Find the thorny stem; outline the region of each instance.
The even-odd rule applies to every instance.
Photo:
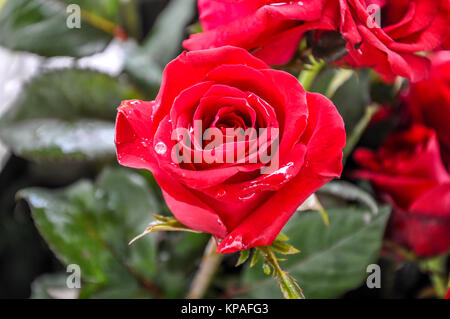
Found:
[[[279,265],[278,260],[271,248],[262,246],[257,248],[261,253],[266,263],[272,266],[278,278],[283,294],[286,299],[305,299],[301,289],[292,277],[288,275],[285,271],[283,271]]]
[[[217,247],[215,239],[212,236],[207,245],[199,268],[192,283],[186,299],[199,299],[203,297],[211,282],[211,281],[219,266],[223,257],[223,255],[216,252]]]

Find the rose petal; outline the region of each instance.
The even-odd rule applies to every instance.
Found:
[[[305,163],[297,176],[269,198],[233,230],[219,245],[218,252],[223,253],[229,253],[257,246],[266,246],[271,244],[291,216],[301,204],[305,200],[320,187],[333,178],[338,177],[342,170],[342,150],[345,144],[345,133],[343,121],[333,104],[321,95],[308,93],[307,98],[310,117],[305,135],[302,139],[307,147]]]
[[[134,168],[139,168],[152,169],[154,164],[152,145],[153,138],[148,129],[146,129],[151,123],[154,102],[147,102],[136,100],[124,101],[118,109],[116,121],[116,133],[115,140],[118,162],[123,165]]]

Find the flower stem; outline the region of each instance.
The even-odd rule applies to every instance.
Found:
[[[131,0],[127,1],[120,1],[120,9],[122,12],[123,25],[127,31],[127,33],[135,39],[140,39],[142,34],[141,35],[140,25],[141,21],[138,13],[137,2],[136,0]]]
[[[94,27],[103,31],[104,32],[109,34],[113,36],[115,35],[115,31],[120,27],[117,24],[93,13],[85,10],[81,10],[81,15],[82,19]]]
[[[325,61],[323,60],[317,61],[313,59],[313,64],[311,65],[309,69],[306,69],[301,72],[298,79],[301,84],[306,91],[309,91],[317,75],[318,75],[325,65]]]
[[[223,255],[216,252],[217,247],[216,242],[212,236],[206,247],[200,267],[196,274],[189,291],[187,297],[189,299],[199,299],[203,297],[211,282],[211,281],[219,266],[223,257]]]
[[[371,120],[373,116],[374,116],[378,109],[378,105],[372,104],[366,108],[365,112],[363,116],[357,124],[347,141],[346,145],[343,151],[344,155],[344,164],[348,157],[356,146]]]
[[[290,276],[287,272],[283,271],[279,265],[278,260],[270,246],[268,247],[261,246],[256,248],[261,252],[264,259],[265,263],[269,265],[273,268],[274,272],[278,279],[280,288],[282,292],[285,299],[306,299],[302,292],[302,290],[297,283],[294,278]]]

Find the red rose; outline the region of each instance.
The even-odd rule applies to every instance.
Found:
[[[450,30],[449,13],[449,0],[342,0],[284,1],[254,0],[243,1],[235,0],[199,0],[198,4],[204,33],[192,35],[184,44],[185,49],[194,50],[230,45],[238,46],[249,50],[269,64],[284,64],[292,58],[304,33],[310,30],[338,30],[347,42],[348,55],[343,59],[354,67],[372,67],[389,80],[398,75],[417,81],[426,77],[430,62],[425,58],[416,55],[421,52],[432,50],[442,45],[446,39]],[[378,8],[380,19],[374,19]],[[381,29],[374,21],[381,22]]]
[[[426,58],[415,55],[416,53],[433,50],[440,46],[446,39],[450,30],[450,24],[448,12],[449,0],[340,0],[340,9],[339,20],[340,30],[347,43],[348,54],[345,58],[346,62],[357,67],[372,67],[378,72],[390,80],[397,75],[416,81],[426,77],[430,63]],[[376,20],[381,23],[379,27]]]
[[[430,73],[430,77],[426,80],[412,84],[406,93],[404,99],[408,112],[411,116],[413,122],[420,123],[435,130],[439,140],[444,161],[450,171],[450,76],[450,51],[443,51],[431,56],[432,66]]]
[[[439,145],[434,131],[416,124],[406,131],[391,135],[383,146],[376,153],[366,149],[358,149],[353,156],[362,169],[354,173],[358,177],[368,179],[382,195],[386,195],[395,207],[390,229],[388,235],[394,240],[410,247],[419,255],[434,255],[447,252],[450,247],[450,176],[443,164],[440,156]]]
[[[325,183],[340,175],[342,168],[342,152],[345,142],[344,124],[334,105],[322,95],[305,92],[295,77],[281,71],[272,70],[263,62],[242,49],[231,47],[183,53],[165,67],[161,89],[154,102],[124,101],[118,110],[116,125],[116,148],[119,162],[128,167],[150,169],[161,188],[168,206],[180,222],[193,229],[212,234],[221,241],[217,251],[224,253],[232,252],[256,246],[269,245],[301,203]],[[270,134],[269,142],[264,145],[262,135],[251,135],[244,141],[225,141],[229,135],[227,129],[253,129],[265,132],[269,129],[278,130],[279,134]],[[203,129],[225,132],[226,136],[219,140],[213,152],[208,142],[203,144],[198,140],[205,136]],[[261,148],[271,151],[279,161],[279,168],[263,172],[269,166],[259,158]],[[231,162],[221,163],[207,160],[212,154],[222,159],[229,153],[233,154]],[[179,132],[189,132],[187,141],[180,139]],[[201,129],[195,128],[195,121],[201,121]]]
[[[331,21],[322,17],[322,11],[327,0],[302,1],[250,0],[198,0],[198,7],[204,33],[194,34],[182,44],[187,50],[195,50],[213,48],[227,45],[231,45],[247,49],[270,65],[279,65],[288,62],[294,54],[303,35],[307,31],[315,29],[332,29]]]

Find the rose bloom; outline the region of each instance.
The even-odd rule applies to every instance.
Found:
[[[372,67],[387,79],[392,79],[396,76],[401,76],[409,79],[414,82],[426,78],[429,67],[429,61],[424,57],[416,55],[420,52],[433,50],[441,46],[446,39],[450,30],[449,9],[449,0],[340,0],[340,19],[339,24],[340,32],[347,41],[348,55],[343,59],[349,64],[356,67]],[[380,26],[373,22],[377,8],[380,8],[379,17]]]
[[[405,131],[391,135],[380,149],[375,152],[367,149],[358,149],[353,157],[362,168],[353,174],[358,177],[370,180],[376,190],[394,206],[394,211],[388,232],[388,236],[397,242],[412,248],[415,253],[422,256],[431,256],[447,252],[450,247],[450,177],[441,160],[438,141],[434,131],[420,125],[415,125]]]
[[[441,51],[431,56],[432,66],[428,79],[417,83],[413,83],[403,96],[404,103],[409,114],[413,122],[420,123],[435,130],[439,140],[444,161],[450,171],[450,51]]]
[[[304,1],[248,0],[244,1],[238,0],[199,0],[198,5],[203,33],[194,34],[182,44],[188,50],[206,49],[228,45],[238,46],[247,49],[270,65],[279,65],[287,63],[293,56],[305,31],[317,29],[332,29],[331,21],[321,15],[327,0]]]
[[[432,50],[442,45],[448,36],[450,30],[449,7],[449,0],[311,0],[307,1],[231,0],[198,0],[199,13],[204,32],[193,35],[183,43],[185,48],[191,50],[205,49],[225,45],[235,45],[249,50],[269,64],[283,64],[289,61],[297,49],[300,41],[306,31],[315,30],[337,30],[347,42],[347,54],[344,59],[350,65],[356,67],[372,67],[387,79],[392,79],[398,75],[417,81],[427,76],[429,61],[425,58],[416,55],[420,52]],[[377,8],[381,10],[379,19],[381,26],[374,24]]]
[[[124,101],[118,110],[116,125],[116,144],[118,160],[122,165],[150,170],[161,188],[167,205],[179,221],[191,229],[212,234],[220,241],[218,252],[225,253],[271,244],[291,216],[302,203],[319,188],[332,179],[340,176],[342,169],[342,150],[345,144],[344,124],[334,105],[325,96],[305,92],[296,78],[285,72],[270,69],[268,65],[242,49],[233,47],[223,47],[218,49],[202,50],[182,54],[166,66],[160,91],[155,101]],[[264,173],[269,164],[254,160],[258,154],[258,148],[253,147],[260,136],[251,136],[243,142],[219,140],[219,146],[213,149],[198,142],[198,136],[203,134],[195,128],[195,121],[200,121],[203,128],[226,133],[226,128],[259,129],[275,128],[279,131],[277,147],[270,141],[264,145],[276,154],[278,166]],[[206,161],[215,152],[223,155],[237,149],[233,156],[236,161],[222,163]],[[188,132],[191,143],[179,139],[179,132]],[[183,159],[204,158],[199,161],[180,161],[178,155],[181,148]]]

